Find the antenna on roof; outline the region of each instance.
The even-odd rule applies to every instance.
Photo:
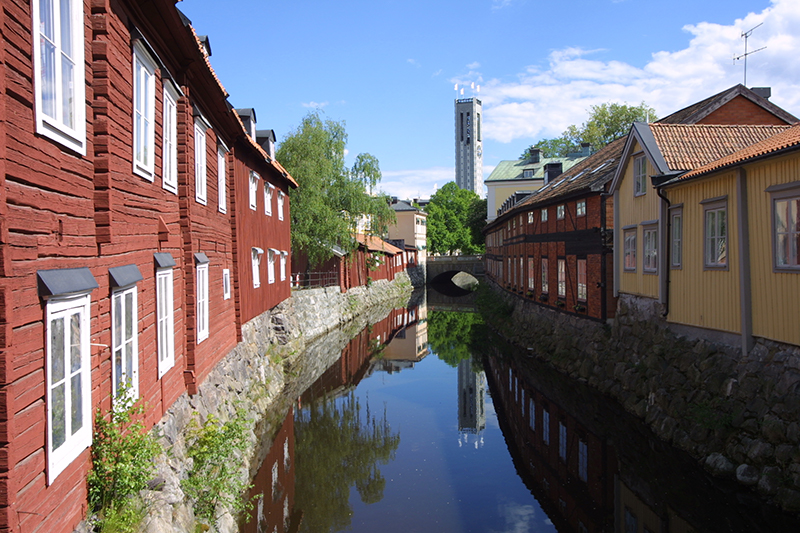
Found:
[[[738,56],[734,56],[733,61],[744,59],[744,80],[743,84],[746,88],[747,84],[746,82],[747,68],[747,56],[753,54],[766,48],[766,46],[750,52],[749,53],[747,49],[748,43],[748,39],[755,29],[763,25],[763,22],[757,25],[746,32],[742,32],[741,36],[745,41],[745,50],[744,54]]]

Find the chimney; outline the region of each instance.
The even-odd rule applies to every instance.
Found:
[[[541,151],[540,149],[536,148],[530,148],[529,151],[529,159],[531,163],[537,163],[540,161]]]
[[[562,174],[562,165],[561,161],[556,163],[549,163],[545,164],[544,171],[544,183],[547,184],[551,183],[555,178]]]
[[[771,96],[771,88],[769,87],[752,87],[751,90],[752,91],[759,96],[765,99],[769,99]]]
[[[586,142],[582,142],[581,145],[581,154],[587,156],[591,155],[591,144]]]

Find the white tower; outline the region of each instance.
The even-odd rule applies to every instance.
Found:
[[[458,187],[473,191],[483,197],[482,156],[481,121],[482,103],[478,98],[471,98],[460,98],[455,101],[455,129],[456,183]]]

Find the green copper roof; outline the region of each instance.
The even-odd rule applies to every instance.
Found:
[[[549,158],[542,158],[537,162],[532,162],[528,159],[522,160],[508,160],[500,161],[485,182],[537,179],[544,180],[544,169],[546,164],[551,163],[562,163],[562,172],[565,172],[573,166],[586,158],[583,154],[574,156]],[[524,177],[524,170],[533,170],[533,175],[529,177]]]

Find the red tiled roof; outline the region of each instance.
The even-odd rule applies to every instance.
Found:
[[[667,124],[653,123],[649,125],[659,149],[670,170],[691,170],[701,167],[773,136],[785,130],[791,126],[735,125]]]
[[[370,251],[378,251],[394,255],[398,254],[404,251],[390,244],[375,236],[362,234],[356,234],[355,237],[358,242],[366,247]]]
[[[288,172],[277,160],[270,157],[264,149],[248,134],[246,129],[237,112],[233,109],[233,113],[240,125],[247,141],[253,149],[259,152],[269,164],[273,166],[276,170],[296,188],[299,186],[292,176]]]
[[[800,122],[789,127],[760,142],[758,142],[707,164],[680,176],[679,181],[692,178],[734,165],[775,152],[792,147],[800,146]]]

